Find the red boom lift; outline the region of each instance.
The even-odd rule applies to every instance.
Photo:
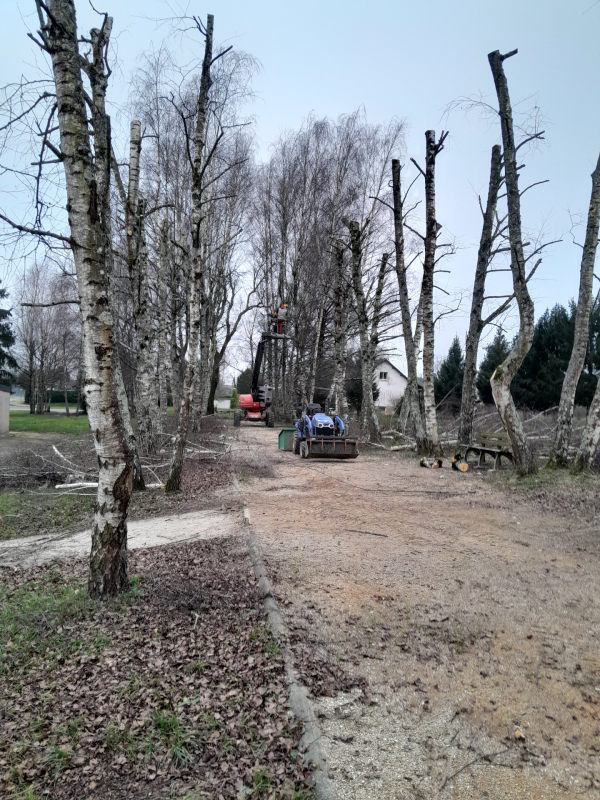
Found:
[[[251,422],[263,422],[268,427],[274,427],[274,414],[271,407],[272,403],[273,387],[266,385],[259,385],[260,373],[264,352],[265,344],[267,340],[285,339],[285,322],[287,314],[287,304],[282,304],[278,310],[273,314],[269,330],[262,333],[260,342],[257,347],[252,378],[251,393],[239,396],[239,408],[234,411],[234,426],[239,427],[242,419]]]

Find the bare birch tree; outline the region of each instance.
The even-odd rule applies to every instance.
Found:
[[[600,156],[592,176],[592,189],[587,220],[587,229],[581,260],[579,293],[575,319],[574,340],[568,367],[563,382],[554,441],[547,466],[566,467],[572,427],[572,421],[577,385],[584,366],[588,344],[590,313],[592,303],[594,267],[596,257],[600,219]],[[594,420],[594,400],[589,411],[589,417],[581,447],[577,455],[575,471],[588,467],[593,457],[595,436],[591,429],[590,420]]]

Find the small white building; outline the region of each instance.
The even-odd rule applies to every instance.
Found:
[[[385,359],[376,365],[374,376],[374,381],[379,389],[379,396],[377,402],[378,407],[386,413],[390,414],[394,413],[395,408],[398,402],[403,395],[409,379],[396,367],[389,360]]]

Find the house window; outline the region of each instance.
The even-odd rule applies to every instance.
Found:
[[[388,378],[388,372],[386,371],[380,371],[380,372],[379,376],[380,380],[387,380]]]

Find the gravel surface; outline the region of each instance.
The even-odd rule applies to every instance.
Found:
[[[413,458],[368,449],[354,462],[305,461],[277,449],[277,431],[244,429],[240,436],[269,458],[276,475],[242,487],[254,530],[290,629],[297,633],[297,652],[309,649],[317,661],[345,671],[343,694],[321,682],[312,682],[308,666],[302,678],[313,689],[339,798],[354,800],[405,798],[600,798],[600,526],[585,500],[598,495],[600,483],[593,478],[581,496],[534,482],[529,488],[477,472],[420,469]]]

